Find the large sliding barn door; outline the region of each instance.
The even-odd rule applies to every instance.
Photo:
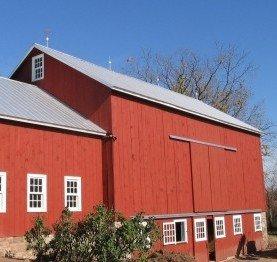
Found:
[[[198,144],[194,143],[191,143],[191,151],[192,177],[193,183],[194,205],[195,211],[198,212],[210,211],[212,208],[211,181],[210,177],[209,164],[209,151],[208,146]]]
[[[195,143],[191,143],[191,157],[193,185],[194,202],[195,212],[216,211],[221,211],[225,209],[229,206],[229,194],[228,190],[229,186],[228,170],[231,164],[226,162],[226,154],[231,154],[224,149]]]

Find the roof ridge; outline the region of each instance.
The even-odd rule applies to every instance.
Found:
[[[97,65],[92,62],[83,59],[39,44],[34,44],[33,48],[36,48],[64,64],[95,80],[113,90],[156,103],[157,104],[161,104],[168,107],[207,119],[229,126],[260,134],[261,131],[242,120],[220,110],[202,101],[184,94],[181,94],[166,88],[142,80],[119,72],[109,70],[102,66]],[[31,49],[28,54],[31,52]]]
[[[107,72],[111,72],[117,74],[118,74],[127,78],[131,78],[141,82],[146,83],[154,87],[156,87],[162,89],[169,90],[167,91],[175,93],[180,94],[178,93],[173,91],[162,87],[158,85],[156,85],[152,83],[150,83],[138,78],[124,74],[123,73],[108,69],[103,66],[98,65],[94,63],[81,58],[64,52],[48,47],[44,46],[40,44],[35,43],[35,45],[48,49],[49,49],[58,53],[77,59],[81,61],[89,64],[102,69],[106,70]],[[190,98],[192,97],[186,96]]]
[[[184,96],[189,99],[195,101],[197,101],[215,109],[217,109],[207,104],[202,101],[192,97],[188,96],[184,94],[179,93],[169,89],[152,83],[147,82],[141,79],[121,73],[116,71],[110,70],[102,66],[95,64],[94,63],[83,59],[73,55],[48,47],[44,46],[40,44],[35,43],[36,46],[42,47],[56,52],[73,58],[81,61],[91,65],[102,69],[108,72],[110,72],[116,74],[117,74],[126,78],[130,78],[142,83],[146,84],[151,85],[152,88],[158,88],[164,92],[164,91],[175,95],[180,97]],[[104,82],[107,82],[103,80],[101,80]]]

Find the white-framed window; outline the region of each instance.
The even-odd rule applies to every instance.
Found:
[[[163,223],[163,233],[164,245],[173,244],[183,243],[188,242],[187,227],[187,220],[185,219],[179,219],[177,220],[172,221],[174,222],[169,222]]]
[[[222,238],[226,237],[225,224],[225,219],[222,215],[221,217],[215,217],[214,220],[215,236],[217,238]]]
[[[233,215],[233,225],[234,235],[242,234],[243,233],[242,224],[242,216],[240,215]]]
[[[81,177],[69,176],[65,176],[64,179],[64,205],[71,211],[81,211],[82,209],[82,201],[81,182]]]
[[[174,220],[175,226],[176,243],[183,243],[188,242],[187,229],[187,220],[185,219],[177,219],[179,220]]]
[[[32,59],[32,82],[43,79],[44,77],[44,54],[39,54],[41,55],[34,56]]]
[[[47,210],[47,176],[42,174],[27,174],[27,212],[46,212]]]
[[[176,243],[175,228],[175,223],[173,222],[165,222],[167,223],[163,223],[163,235],[164,245],[174,244]]]
[[[260,213],[256,213],[255,215],[254,213],[254,226],[255,232],[262,231],[262,218]]]
[[[194,221],[194,226],[195,240],[196,242],[203,241],[207,240],[207,233],[206,218],[195,218]]]
[[[6,172],[0,172],[0,213],[5,213],[6,211],[6,186],[7,188],[6,183],[7,183],[6,180],[7,180],[6,176]]]

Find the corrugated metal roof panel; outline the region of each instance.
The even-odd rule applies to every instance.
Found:
[[[46,126],[86,133],[100,135],[105,135],[106,133],[104,130],[65,105],[53,97],[36,86],[1,77],[0,78],[0,118],[13,120],[21,122],[29,123]]]
[[[246,123],[208,105],[196,99],[171,91],[156,85],[150,84],[141,80],[121,74],[93,64],[91,63],[75,57],[55,50],[50,48],[35,44],[34,47],[73,68],[86,75],[98,81],[114,90],[147,100],[164,105],[168,107],[173,108],[195,115],[218,122],[255,133],[262,133],[258,129]]]

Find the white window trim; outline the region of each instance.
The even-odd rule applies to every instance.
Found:
[[[187,223],[187,219],[177,219],[172,221],[175,223],[175,244],[184,243],[188,243],[188,234]],[[185,240],[183,241],[178,241],[177,243],[176,236],[176,222],[184,222],[185,232]]]
[[[243,228],[242,219],[242,215],[233,215],[233,229],[234,235],[239,235],[243,234]],[[241,229],[240,232],[235,232],[235,219],[238,219],[236,218],[240,218],[241,225]]]
[[[6,208],[7,202],[6,204],[7,196],[7,191],[6,193],[7,185],[7,179],[6,172],[0,172],[0,176],[2,181],[1,182],[1,188],[3,197],[2,201],[3,199],[3,204],[4,205],[0,206],[0,213],[6,213]]]
[[[221,217],[214,217],[214,225],[215,233],[215,237],[218,239],[226,237],[225,221],[225,217],[223,216],[219,216]],[[224,234],[222,235],[218,235],[218,233],[216,223],[218,221],[223,221],[223,230]]]
[[[47,176],[43,174],[32,174],[28,173],[27,176],[27,212],[47,212]],[[30,179],[32,178],[41,178],[42,180],[42,192],[43,196],[42,207],[31,207],[29,206],[30,202]]]
[[[167,225],[174,225],[174,237],[175,241],[165,243],[165,236],[163,236],[163,241],[164,245],[178,244],[183,243],[188,243],[188,232],[187,223],[187,219],[177,219],[170,222],[164,222],[163,225],[163,234],[164,232],[164,226]],[[183,241],[177,241],[176,238],[176,222],[184,222],[185,232],[185,240]]]
[[[79,193],[78,194],[78,199],[77,206],[76,208],[70,207],[68,207],[69,210],[73,212],[78,212],[82,211],[82,181],[81,177],[73,176],[65,176],[64,179],[64,207],[68,206],[67,205],[67,180],[76,180],[77,182],[77,189]]]
[[[253,215],[254,221],[254,228],[255,232],[259,232],[262,231],[262,218],[261,213],[256,213]],[[259,229],[257,229],[255,221],[256,216],[257,218],[258,216],[260,220],[260,224],[261,228]]]
[[[175,222],[164,222],[163,225],[163,241],[164,245],[176,244],[176,237],[175,226]],[[174,225],[174,235],[175,233],[174,237],[175,241],[169,242],[165,242],[166,237],[164,233],[164,227],[167,225]]]
[[[32,57],[32,82],[39,81],[37,80],[42,80],[44,77],[44,54],[42,54]],[[35,78],[35,60],[39,58],[42,58],[42,76],[39,78]]]
[[[207,225],[206,218],[195,218],[194,221],[194,228],[195,242],[206,241],[207,239]],[[202,238],[197,238],[196,223],[199,222],[204,222],[204,232],[205,236]]]

